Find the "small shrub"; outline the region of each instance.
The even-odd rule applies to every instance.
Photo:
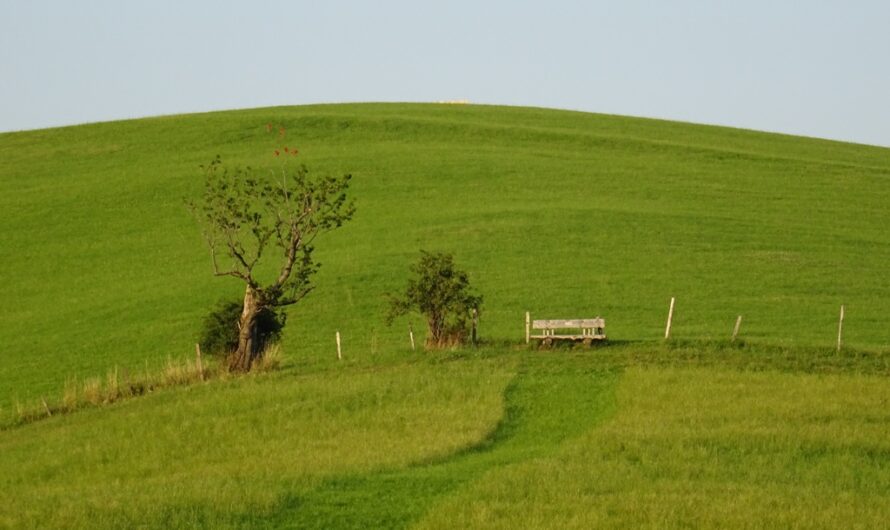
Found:
[[[242,302],[221,302],[203,321],[199,342],[203,352],[213,356],[226,357],[236,350],[238,343],[238,324],[242,309]],[[257,330],[260,341],[261,347],[267,347],[279,341],[286,322],[286,315],[282,309],[266,307],[260,310],[257,316]]]
[[[420,312],[427,320],[428,333],[426,342],[428,347],[445,347],[462,344],[470,334],[474,310],[477,316],[482,302],[482,296],[471,292],[468,273],[455,268],[452,254],[421,252],[420,260],[409,268],[413,274],[402,298],[390,295],[390,308],[386,318],[387,323],[391,324],[396,317],[414,311]]]

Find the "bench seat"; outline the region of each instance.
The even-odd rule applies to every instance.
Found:
[[[579,340],[589,344],[595,340],[605,340],[605,320],[599,317],[588,319],[572,319],[558,320],[554,319],[530,321],[530,315],[526,313],[526,340],[527,344],[531,339],[541,340],[548,345],[555,340]],[[532,334],[532,330],[539,330],[540,334]]]

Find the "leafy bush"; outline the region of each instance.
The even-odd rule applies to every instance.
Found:
[[[242,302],[222,302],[209,314],[204,319],[199,342],[204,353],[216,356],[226,357],[236,350],[238,345],[238,324],[242,309]],[[257,319],[257,330],[261,349],[280,340],[282,330],[286,323],[286,315],[283,310],[276,311],[275,308],[265,307],[258,312]]]
[[[468,273],[455,268],[453,255],[445,253],[433,253],[422,251],[420,260],[410,268],[413,276],[409,281],[403,297],[390,296],[390,308],[386,318],[388,325],[397,317],[415,310],[421,313],[427,319],[428,331],[426,342],[428,347],[441,347],[464,343],[470,333],[474,311],[477,315],[483,300],[482,296],[471,291]]]

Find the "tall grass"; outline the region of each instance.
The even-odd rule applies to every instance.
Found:
[[[618,389],[618,412],[602,428],[590,430],[554,455],[501,468],[436,507],[419,526],[423,528],[472,528],[735,527],[880,528],[890,515],[890,410],[890,386],[883,377],[852,375],[812,375],[771,372],[743,372],[714,368],[629,369]]]
[[[187,385],[205,381],[214,376],[220,374],[218,366],[204,365],[200,369],[195,361],[169,358],[162,371],[154,374],[148,370],[134,377],[127,376],[123,383],[119,377],[119,368],[115,367],[107,372],[104,385],[101,377],[88,377],[81,383],[74,377],[67,379],[59,401],[48,401],[43,397],[28,407],[17,401],[15,415],[0,422],[0,429],[13,427],[52,417],[57,414],[70,413],[86,407],[95,407],[112,404],[120,400],[139,396],[166,388]],[[282,356],[280,349],[273,351],[273,359],[262,363],[256,371],[270,371],[280,367]]]
[[[698,351],[689,343],[663,345],[641,354],[633,344],[589,349],[476,349],[381,357],[372,362],[350,360],[302,375],[292,366],[263,377],[236,377],[222,383],[173,388],[103,410],[95,407],[0,433],[0,489],[14,493],[7,510],[0,504],[0,519],[13,526],[53,527],[150,525],[350,527],[359,524],[381,527],[424,527],[757,526],[796,525],[831,527],[847,519],[871,526],[890,515],[890,447],[886,447],[888,387],[881,366],[865,358],[827,366],[805,362],[814,352],[776,349],[759,353],[749,346]]]
[[[223,382],[174,388],[104,408],[89,407],[76,414],[64,415],[0,433],[0,491],[4,491],[4,502],[0,502],[0,522],[13,527],[55,528],[64,527],[115,528],[137,526],[244,526],[243,517],[258,521],[272,512],[284,497],[311,490],[326,479],[348,473],[371,473],[381,469],[395,469],[446,457],[479,442],[494,430],[503,413],[503,392],[515,369],[511,358],[399,363],[368,370],[364,367],[344,365],[336,370],[301,376],[285,369],[260,377],[235,377]]]

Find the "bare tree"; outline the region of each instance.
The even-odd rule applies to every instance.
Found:
[[[202,226],[204,235],[209,247],[215,275],[235,277],[245,283],[243,306],[238,324],[239,334],[237,349],[229,357],[228,364],[230,371],[249,371],[253,363],[264,354],[257,333],[257,315],[263,308],[289,305],[300,301],[312,290],[311,277],[319,268],[313,260],[313,243],[318,235],[340,226],[354,215],[354,204],[346,195],[352,175],[336,177],[311,177],[306,166],[288,167],[285,163],[279,171],[262,172],[248,168],[226,168],[218,156],[209,164],[203,167],[205,174],[205,187],[202,199],[189,203],[193,213]],[[277,266],[263,265],[269,276],[264,284],[261,280],[257,268],[274,248],[281,252]]]

